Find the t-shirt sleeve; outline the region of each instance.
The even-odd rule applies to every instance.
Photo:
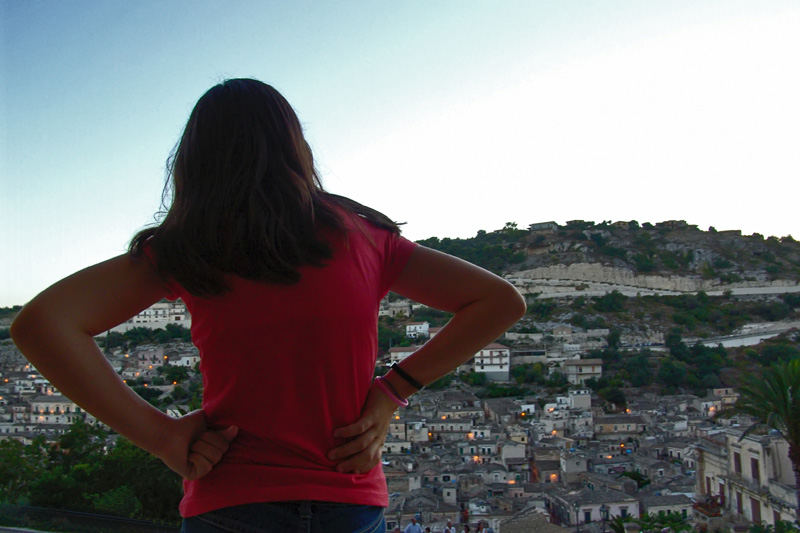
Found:
[[[175,282],[171,280],[165,280],[162,278],[164,288],[167,292],[164,297],[169,300],[176,300],[181,296],[180,291],[180,286]],[[151,242],[145,242],[142,248],[143,253],[145,257],[155,271],[158,272],[157,263],[157,259],[150,243]]]
[[[383,271],[381,282],[381,292],[385,295],[392,284],[402,271],[406,265],[412,252],[418,245],[396,233],[389,233],[384,244]]]

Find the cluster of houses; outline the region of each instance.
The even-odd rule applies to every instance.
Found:
[[[70,425],[79,419],[94,423],[94,418],[61,394],[25,360],[10,342],[0,345],[0,438],[15,438],[28,445],[37,435],[43,435],[49,440],[55,440],[68,429]],[[171,392],[176,384],[166,382],[157,370],[164,365],[170,365],[195,368],[199,361],[199,356],[195,347],[185,343],[171,343],[160,345],[142,345],[129,352],[118,351],[108,358],[111,365],[126,382],[139,382],[163,392]]]
[[[794,521],[796,504],[792,473],[785,442],[776,435],[744,436],[735,418],[715,419],[715,413],[736,394],[728,389],[715,390],[712,397],[631,395],[626,412],[605,415],[588,389],[576,389],[544,405],[535,399],[479,399],[468,387],[460,385],[443,391],[423,391],[413,397],[410,407],[396,413],[384,446],[384,469],[392,498],[386,514],[389,525],[406,523],[413,517],[437,531],[448,521],[488,522],[496,531],[521,516],[533,516],[564,527],[601,531],[611,518],[674,512],[698,526],[712,530],[740,522],[773,524],[779,520]],[[710,401],[716,409],[703,408]]]
[[[585,385],[588,380],[602,378],[602,360],[593,358],[581,359],[578,348],[586,349],[585,345],[578,345],[574,351],[569,344],[565,352],[562,344],[559,350],[525,349],[514,350],[514,364],[535,363],[543,363],[550,373],[559,372],[566,378],[567,382],[573,385]],[[512,349],[500,343],[491,343],[475,353],[474,357],[458,368],[456,372],[472,372],[485,375],[488,381],[507,382],[511,380]],[[436,335],[441,328],[432,328],[428,322],[408,322],[406,326],[406,338],[415,341],[423,342]],[[386,355],[388,364],[399,362],[415,352],[422,344],[412,344],[405,346],[391,347]],[[597,339],[596,335],[607,335],[609,330],[597,330],[587,341],[593,346]]]
[[[627,409],[607,414],[592,391],[585,386],[586,380],[602,377],[602,360],[579,357],[601,332],[573,340],[566,330],[557,332],[563,342],[580,345],[579,349],[533,350],[492,343],[456,371],[483,373],[492,381],[510,381],[510,367],[534,361],[563,374],[570,385],[568,392],[554,398],[478,398],[471,387],[459,384],[444,391],[424,391],[413,397],[409,408],[397,412],[384,445],[384,467],[392,499],[386,515],[389,526],[405,524],[412,517],[440,531],[447,520],[490,523],[496,531],[526,518],[540,530],[542,522],[587,531],[605,531],[607,521],[620,517],[676,512],[701,530],[712,530],[750,523],[773,525],[780,520],[795,521],[796,500],[793,473],[785,441],[776,435],[743,435],[751,420],[744,417],[717,417],[736,402],[739,394],[731,388],[712,389],[705,397],[690,395],[657,396],[634,389],[626,390]],[[425,322],[407,324],[407,337],[417,340],[438,333]],[[414,354],[418,345],[392,347],[384,357],[387,365]]]
[[[628,408],[609,413],[585,382],[602,377],[602,360],[580,357],[608,332],[574,332],[563,330],[549,334],[564,339],[557,349],[514,347],[494,342],[485,347],[455,372],[482,373],[491,382],[510,382],[513,366],[540,361],[549,371],[563,373],[568,383],[567,391],[554,397],[510,398],[480,398],[477,389],[457,381],[444,390],[422,390],[411,398],[409,407],[396,411],[384,443],[383,466],[391,498],[386,514],[389,530],[414,518],[433,531],[442,531],[446,523],[488,523],[497,532],[567,528],[588,531],[608,531],[607,523],[617,517],[674,512],[701,528],[712,530],[739,523],[775,524],[779,520],[794,521],[796,504],[793,473],[786,442],[777,435],[742,435],[750,421],[720,414],[737,401],[738,393],[730,388],[712,389],[705,398],[691,395],[658,396],[635,389],[625,390]],[[27,442],[40,433],[53,440],[78,418],[91,420],[90,416],[60,394],[6,341],[0,345],[0,439],[13,438]],[[199,359],[196,349],[186,343],[140,346],[128,353],[118,352],[109,359],[123,379],[145,381],[168,392],[173,383],[154,383],[163,364],[195,368]],[[439,330],[426,322],[406,322],[408,345],[392,347],[378,360],[380,366],[402,361]],[[179,309],[169,303],[130,324],[178,323]],[[411,305],[401,300],[395,307]]]

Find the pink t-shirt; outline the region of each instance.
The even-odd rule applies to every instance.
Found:
[[[176,283],[169,284],[170,298],[182,297],[192,316],[191,338],[200,351],[204,390],[203,408],[211,427],[239,426],[239,433],[224,458],[207,476],[195,481],[185,481],[180,511],[184,518],[228,506],[267,501],[315,500],[383,506],[389,505],[386,483],[380,464],[365,474],[337,474],[334,463],[325,457],[330,449],[345,441],[333,438],[333,431],[358,419],[372,381],[377,353],[377,315],[379,303],[405,265],[415,245],[404,238],[376,227],[357,216],[347,214],[348,237],[329,238],[334,253],[324,267],[301,267],[302,280],[294,285],[266,284],[231,276],[227,279],[232,290],[216,298],[193,297]]]

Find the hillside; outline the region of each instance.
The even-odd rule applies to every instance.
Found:
[[[744,236],[738,231],[701,230],[683,221],[670,221],[653,224],[635,222],[594,222],[577,220],[560,226],[552,222],[533,224],[527,229],[519,229],[515,223],[507,223],[503,229],[491,232],[479,231],[475,237],[467,239],[429,238],[418,243],[458,256],[501,274],[506,274],[559,265],[590,264],[625,270],[634,275],[694,278],[722,284],[784,280],[796,282],[800,279],[800,244],[790,236],[765,238],[758,234]]]
[[[550,222],[533,224],[526,230],[508,222],[503,229],[490,232],[480,231],[475,237],[467,239],[430,238],[417,242],[463,258],[507,277],[528,297],[529,313],[512,331],[529,333],[543,331],[558,324],[568,324],[581,329],[616,328],[633,343],[663,342],[664,333],[677,326],[686,336],[705,337],[729,334],[748,323],[798,319],[796,308],[800,299],[800,244],[790,236],[765,238],[758,234],[744,236],[738,231],[704,231],[683,221],[670,221],[653,224],[635,222],[596,223],[579,220],[560,225]]]
[[[524,231],[511,222],[495,232],[479,232],[473,239],[425,239],[419,243],[469,260],[508,278],[527,296],[528,312],[503,341],[515,348],[560,349],[556,328],[567,326],[576,332],[608,329],[610,333],[603,344],[583,356],[604,359],[604,378],[592,388],[615,392],[626,387],[652,387],[663,392],[683,390],[701,394],[708,387],[737,384],[742,374],[755,372],[778,359],[800,357],[800,335],[796,328],[800,320],[800,244],[790,236],[779,238],[757,235],[743,236],[739,231],[703,231],[680,220],[651,224],[572,221],[563,226],[552,223],[534,224]],[[721,337],[755,330],[785,331],[778,336],[754,346],[737,348],[705,347],[696,340]],[[515,381],[532,393],[546,382],[542,369],[524,367]]]

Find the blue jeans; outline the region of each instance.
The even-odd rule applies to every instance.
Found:
[[[382,507],[317,501],[291,501],[287,502],[271,502],[248,504],[224,508],[184,519],[182,524],[181,533],[217,533],[222,532],[255,533],[273,532],[280,533],[385,533],[386,527]]]

